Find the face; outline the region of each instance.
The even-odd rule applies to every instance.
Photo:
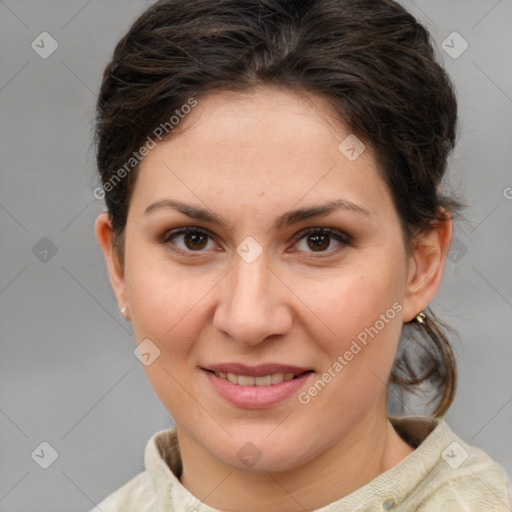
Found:
[[[144,367],[150,383],[182,433],[218,462],[247,471],[243,449],[260,458],[256,469],[278,471],[296,467],[316,457],[355,430],[364,419],[385,415],[386,383],[393,364],[403,321],[411,320],[430,299],[428,290],[419,299],[411,292],[419,271],[429,269],[406,254],[399,218],[369,146],[357,158],[340,143],[351,134],[319,98],[301,96],[271,88],[261,88],[247,94],[219,92],[205,96],[181,122],[178,133],[149,151],[141,165],[129,209],[125,235],[124,269],[113,282],[120,304],[128,305],[137,343],[144,341],[151,363]],[[338,207],[312,217],[303,213],[334,204]]]

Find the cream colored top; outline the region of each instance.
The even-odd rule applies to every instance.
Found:
[[[385,511],[400,512],[502,512],[510,510],[505,470],[481,450],[466,443],[454,434],[444,420],[412,417],[389,418],[397,433],[416,450],[394,467],[378,476],[360,488],[336,501],[313,512],[380,512]],[[157,432],[149,440],[146,446],[144,458],[146,470],[140,473],[102,501],[92,512],[220,512],[206,505],[188,491],[179,481],[182,465],[176,432],[174,428]]]

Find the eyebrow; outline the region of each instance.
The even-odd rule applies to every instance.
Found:
[[[361,206],[348,200],[340,199],[323,204],[291,210],[280,216],[275,220],[274,229],[279,229],[285,226],[289,226],[310,218],[315,217],[325,216],[337,210],[342,210],[351,212],[366,216],[370,215],[369,211]],[[230,226],[219,216],[214,213],[200,207],[187,204],[170,199],[162,199],[153,203],[146,208],[144,214],[146,215],[154,211],[161,209],[171,209],[176,210],[186,215],[191,218],[213,223],[226,227]]]

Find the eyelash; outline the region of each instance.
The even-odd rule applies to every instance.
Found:
[[[310,254],[319,255],[314,257],[327,257],[340,250],[345,246],[350,246],[352,241],[351,237],[347,234],[330,228],[317,227],[303,230],[295,236],[294,244],[298,243],[302,239],[312,235],[327,235],[339,242],[341,245],[334,249],[323,251],[311,251]],[[185,251],[177,247],[171,240],[179,235],[196,234],[204,235],[213,240],[214,237],[206,230],[201,228],[189,227],[182,228],[165,232],[160,238],[159,242],[164,245],[171,243],[173,245],[172,250],[182,254],[194,257],[200,256],[204,250],[193,251],[189,250]]]

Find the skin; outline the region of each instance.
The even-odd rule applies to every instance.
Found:
[[[182,485],[207,504],[224,511],[280,511],[312,510],[338,500],[399,463],[414,450],[395,433],[386,414],[387,381],[393,364],[403,322],[410,321],[429,304],[439,287],[452,234],[450,217],[417,236],[413,252],[407,254],[398,215],[387,187],[378,172],[369,144],[359,158],[350,162],[337,147],[351,133],[320,98],[262,86],[246,94],[222,91],[205,95],[169,138],[157,144],[142,161],[128,212],[123,263],[112,247],[112,232],[107,214],[97,217],[96,235],[107,261],[111,282],[120,307],[126,307],[133,325],[137,344],[148,337],[160,350],[160,356],[144,368],[151,385],[175,421],[183,460]],[[307,405],[300,404],[295,395],[276,406],[262,409],[237,408],[218,395],[199,367],[232,360],[250,365],[275,362],[298,365],[316,370],[307,387],[326,371],[366,327],[373,325],[396,302],[403,308]],[[368,209],[368,215],[342,210],[274,230],[275,219],[289,210],[343,198]],[[146,215],[145,208],[166,197],[204,208],[224,218],[227,227],[191,218],[171,208],[159,208]],[[333,238],[319,250],[302,230],[321,226],[351,235],[352,242],[344,245]],[[163,244],[158,241],[168,231],[186,226],[199,226],[212,235],[195,240],[181,234]],[[236,247],[250,235],[264,251],[250,264],[237,254]],[[262,458],[252,467],[246,467],[236,454],[249,441],[257,447]]]

